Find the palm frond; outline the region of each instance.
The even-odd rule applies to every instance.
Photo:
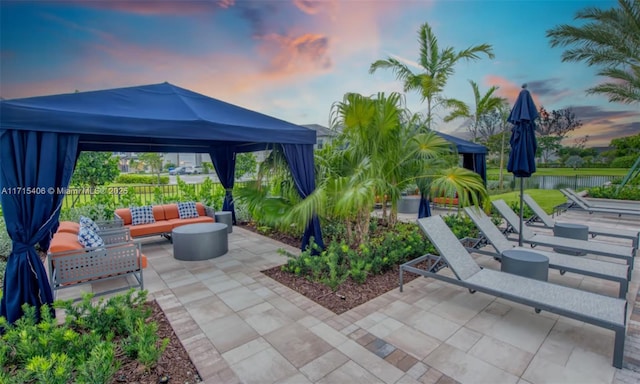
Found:
[[[457,196],[461,206],[476,205],[480,205],[480,203],[488,200],[488,196],[482,178],[475,172],[459,167],[453,167],[441,171],[433,179],[431,189],[432,196],[441,196],[450,197]]]

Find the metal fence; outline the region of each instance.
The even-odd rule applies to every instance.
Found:
[[[584,176],[580,175],[568,176],[543,176],[533,175],[528,178],[524,178],[524,187],[530,189],[550,189],[571,188],[576,190],[607,185],[607,184],[622,180],[621,176],[602,175],[594,176]],[[520,179],[515,177],[511,174],[503,175],[503,186],[513,190],[519,188]]]
[[[126,194],[129,188],[133,188],[136,194],[136,198],[144,205],[148,205],[157,203],[158,193],[167,201],[178,200],[184,193],[177,184],[165,185],[142,185],[98,187],[103,189],[107,194],[114,196],[116,203],[120,201],[122,196]],[[97,189],[93,189],[84,187],[70,187],[66,189],[66,196],[63,202],[63,208],[70,208],[74,206],[84,205],[90,202],[98,195]],[[213,195],[223,197],[225,192],[223,186],[218,182],[213,182]],[[201,183],[187,184],[197,196],[201,195],[203,184]],[[236,182],[234,188],[243,188],[249,181]]]

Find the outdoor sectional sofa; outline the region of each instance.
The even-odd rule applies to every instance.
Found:
[[[215,212],[213,208],[204,205],[200,203],[195,203],[195,207],[197,211],[197,217],[185,218],[180,218],[179,208],[177,203],[172,204],[156,205],[151,207],[153,218],[152,222],[134,225],[131,211],[137,208],[121,208],[115,210],[116,219],[121,220],[124,227],[129,229],[132,237],[136,238],[149,236],[160,235],[170,239],[172,229],[183,225],[199,223],[211,223],[215,222]]]

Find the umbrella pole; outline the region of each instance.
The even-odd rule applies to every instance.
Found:
[[[520,228],[519,229],[519,246],[522,247],[523,243],[523,190],[523,177],[521,177],[520,180],[520,203],[519,207],[520,209],[519,220],[520,218],[519,224]]]

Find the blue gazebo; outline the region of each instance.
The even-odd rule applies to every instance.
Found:
[[[303,198],[315,190],[313,146],[317,140],[315,131],[215,99],[166,83],[141,86],[0,101],[0,184],[2,209],[13,246],[6,268],[0,312],[11,324],[22,315],[21,307],[25,302],[38,307],[53,301],[45,270],[34,248],[38,243],[46,250],[52,233],[56,229],[64,195],[49,192],[68,185],[80,151],[174,152],[209,153],[219,178],[226,191],[223,210],[234,211],[232,194],[235,172],[235,154],[280,146],[288,162],[298,191]],[[303,249],[312,237],[323,246],[318,217],[314,217],[305,230],[302,242]]]

